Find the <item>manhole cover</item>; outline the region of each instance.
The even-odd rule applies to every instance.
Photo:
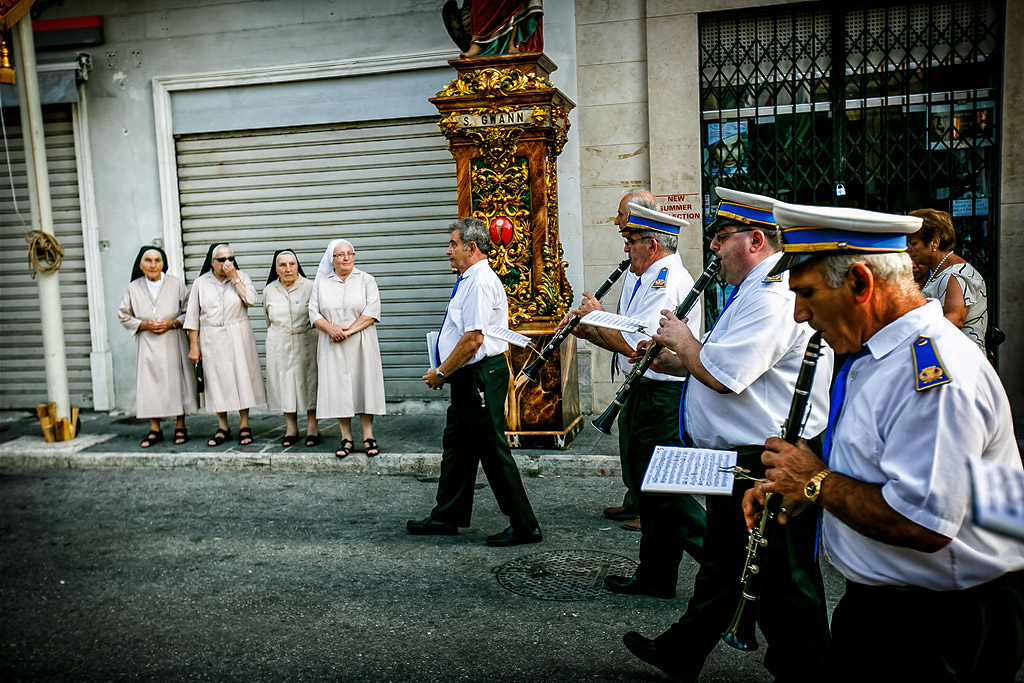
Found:
[[[611,553],[583,550],[562,550],[537,553],[520,557],[496,568],[497,581],[505,588],[516,593],[543,600],[561,601],[594,599],[608,591],[602,587],[606,575],[632,576],[639,564],[632,559]]]

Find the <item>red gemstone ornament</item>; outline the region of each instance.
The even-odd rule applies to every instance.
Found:
[[[490,223],[489,229],[492,242],[506,247],[512,240],[513,236],[513,226],[511,221],[505,217],[496,217]]]

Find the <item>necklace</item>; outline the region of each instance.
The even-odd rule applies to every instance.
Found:
[[[925,284],[923,288],[928,286],[935,278],[940,271],[942,265],[945,261],[952,253],[952,250],[943,257],[931,272],[928,279]]]

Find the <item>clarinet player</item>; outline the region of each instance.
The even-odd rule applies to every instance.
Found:
[[[834,681],[1013,681],[1024,659],[1024,542],[981,526],[972,507],[971,466],[980,461],[999,464],[1018,476],[1022,466],[1005,388],[981,349],[945,317],[939,301],[924,299],[913,282],[911,258],[905,253],[907,236],[920,229],[921,218],[842,208],[778,204],[774,213],[784,234],[789,283],[796,296],[794,319],[808,322],[847,361],[837,375],[832,398],[834,405],[821,458],[803,446],[770,439],[762,456],[768,482],[758,484],[745,501],[749,518],[754,515],[753,496],[780,495],[811,508],[787,523],[822,515],[822,546],[828,559],[846,579],[846,589],[832,616],[833,645],[821,673]]]
[[[616,593],[643,594],[666,599],[675,597],[680,565],[684,550],[699,561],[704,524],[704,510],[692,496],[669,494],[641,494],[639,487],[656,445],[679,445],[673,418],[682,392],[680,378],[647,370],[625,401],[618,418],[620,459],[622,463],[623,478],[628,490],[623,506],[628,511],[631,498],[636,496],[641,528],[640,564],[633,576],[605,576],[605,587]],[[625,276],[619,303],[619,313],[644,321],[649,330],[657,323],[662,307],[679,305],[695,283],[676,252],[679,231],[687,222],[656,210],[654,196],[647,192],[634,191],[621,199],[615,222],[624,240],[624,251],[630,258],[630,272]],[[573,333],[614,353],[614,367],[626,374],[630,370],[628,360],[638,343],[647,337],[639,333],[626,333],[580,324]],[[603,310],[601,302],[586,293],[577,315]],[[606,516],[613,516],[618,510],[605,510]],[[699,330],[699,315],[692,323]]]
[[[682,440],[688,446],[739,451],[738,464],[761,477],[760,456],[766,438],[778,435],[788,413],[811,328],[792,319],[794,297],[788,288],[785,276],[768,275],[780,258],[781,238],[772,215],[773,199],[719,187],[716,219],[708,228],[712,250],[721,262],[721,278],[734,288],[717,321],[701,340],[669,310],[653,339],[666,347],[654,364],[666,371],[689,376],[679,410],[679,427]],[[636,656],[677,680],[696,681],[708,655],[726,630],[740,600],[748,534],[742,511],[742,497],[751,482],[737,478],[732,496],[707,496],[707,527],[704,538],[704,556],[686,612],[675,625],[653,640],[630,630],[623,641]],[[807,519],[776,532],[763,574],[758,620],[769,646],[763,664],[779,680],[803,680],[823,662],[829,638],[823,583],[814,553],[815,520]],[[825,348],[817,367],[804,434],[811,436],[824,431],[828,412],[828,388],[833,362],[831,350]]]

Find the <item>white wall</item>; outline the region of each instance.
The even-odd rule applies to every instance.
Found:
[[[106,40],[102,46],[81,50],[92,54],[94,69],[86,85],[100,241],[107,246],[101,254],[110,341],[114,362],[116,407],[130,411],[134,403],[134,350],[130,336],[116,321],[116,309],[127,284],[137,247],[163,237],[152,84],[154,77],[186,76],[340,60],[372,60],[377,57],[449,53],[454,59],[458,52],[443,27],[438,0],[80,0],[47,8],[41,19],[102,15]],[[572,2],[549,1],[544,22],[546,54],[560,67],[552,76],[553,83],[574,102],[577,98]],[[577,133],[575,125],[560,161],[559,214],[566,257],[578,272],[581,260],[578,179],[579,173]],[[407,116],[384,101],[367,113],[367,119]],[[449,81],[441,78],[435,88],[440,91]]]

